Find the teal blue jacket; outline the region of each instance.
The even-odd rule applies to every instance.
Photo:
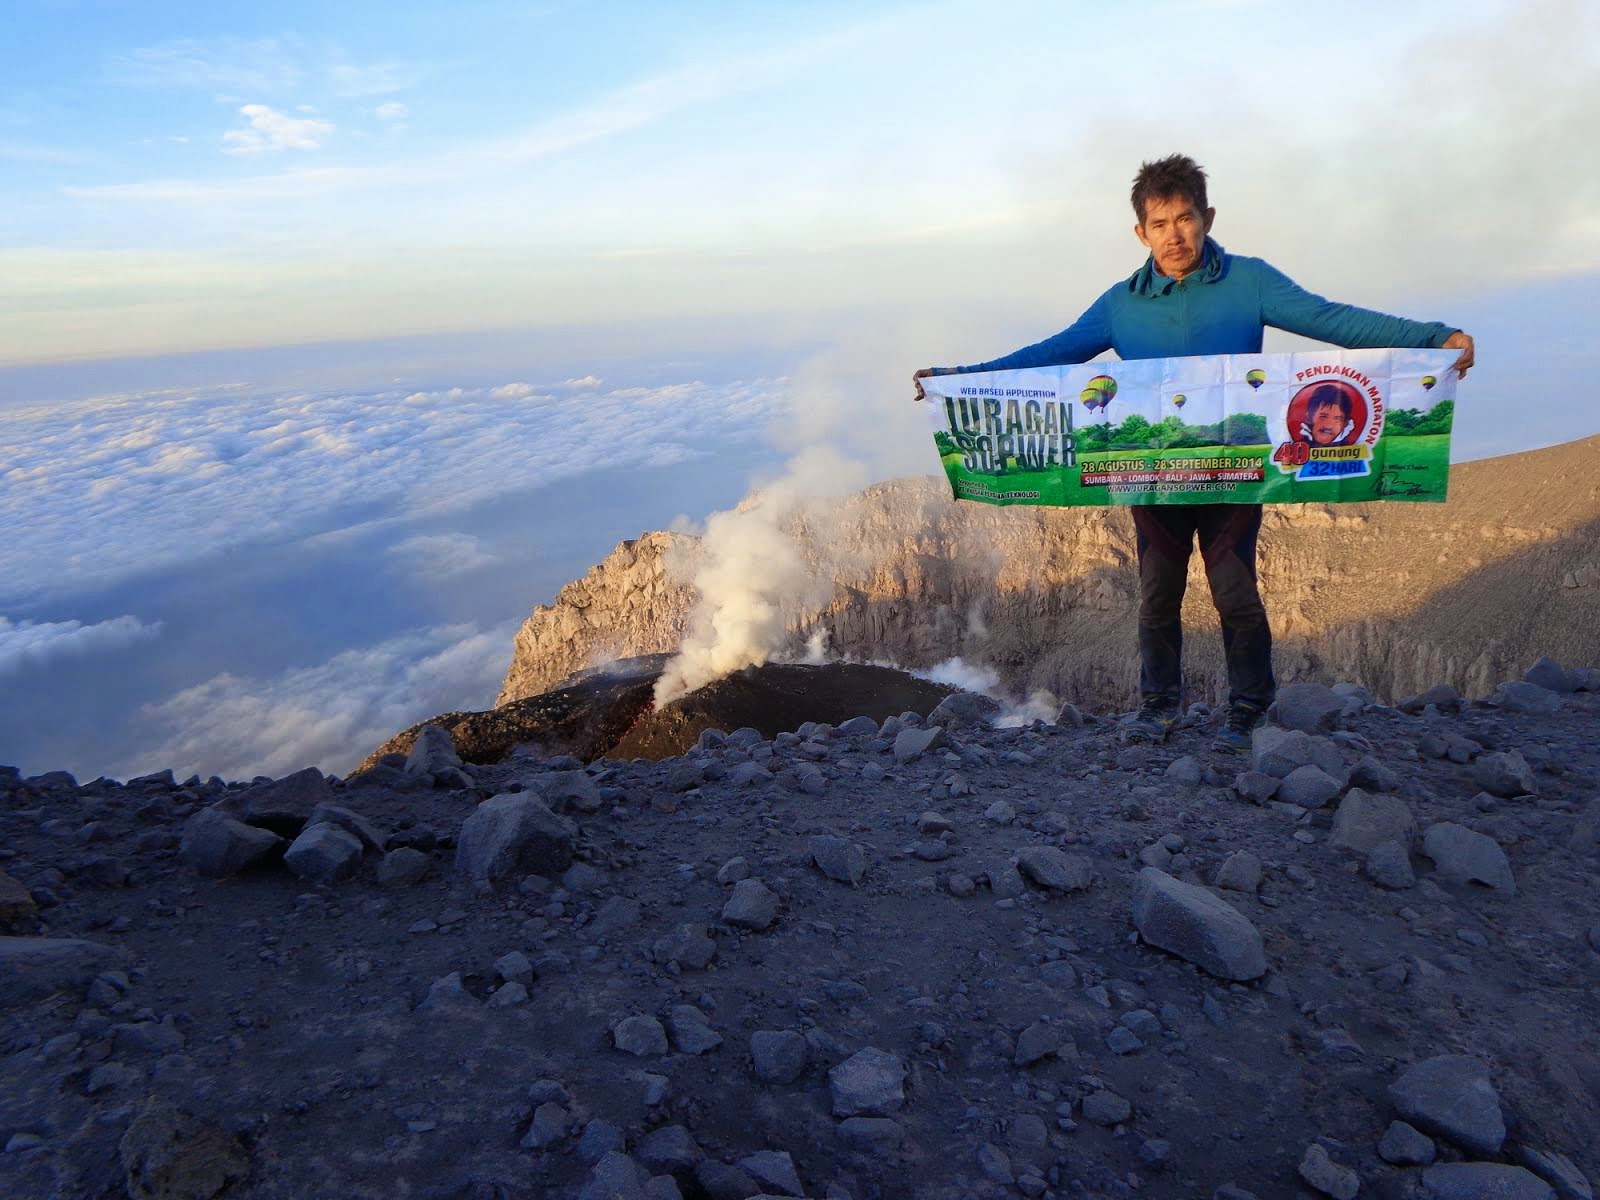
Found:
[[[1111,287],[1070,327],[1044,340],[988,362],[936,370],[940,374],[1015,369],[1082,363],[1109,349],[1123,359],[1257,353],[1262,350],[1264,328],[1270,326],[1346,348],[1383,347],[1437,348],[1455,332],[1455,327],[1437,322],[1419,322],[1334,302],[1308,292],[1262,259],[1230,255],[1208,236],[1200,269],[1178,282],[1156,271],[1152,257],[1130,278]]]

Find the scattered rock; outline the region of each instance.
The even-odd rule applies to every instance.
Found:
[[[1472,769],[1472,776],[1477,785],[1493,795],[1506,798],[1538,794],[1538,785],[1531,768],[1519,750],[1487,754],[1479,757]]]
[[[1492,1084],[1487,1065],[1467,1055],[1447,1055],[1431,1058],[1409,1068],[1387,1091],[1400,1117],[1420,1130],[1445,1138],[1473,1154],[1487,1156],[1498,1155],[1507,1133],[1497,1094]]]
[[[1453,882],[1482,884],[1508,896],[1516,894],[1516,886],[1510,865],[1501,846],[1491,838],[1451,822],[1442,822],[1429,827],[1424,836],[1423,853],[1434,862],[1439,876]]]
[[[1042,846],[1030,846],[1017,851],[1017,866],[1020,872],[1041,887],[1064,892],[1076,892],[1085,890],[1091,886],[1095,874],[1092,861],[1083,855],[1069,855],[1054,847]]]
[[[1385,841],[1397,841],[1404,845],[1411,845],[1416,833],[1416,822],[1408,804],[1398,797],[1372,794],[1357,788],[1347,793],[1335,813],[1328,842],[1331,848],[1352,850],[1363,855]]]
[[[284,864],[297,876],[312,883],[331,884],[352,877],[359,868],[363,847],[360,839],[339,825],[325,823],[308,826],[284,852]]]
[[[819,835],[811,838],[809,846],[811,859],[822,873],[831,879],[854,886],[859,882],[866,870],[866,859],[862,848],[843,838],[830,835]]]
[[[613,1043],[618,1050],[640,1057],[665,1055],[669,1049],[666,1030],[658,1020],[650,1016],[636,1015],[621,1020],[612,1030]]]
[[[897,1057],[874,1047],[866,1047],[828,1072],[833,1113],[836,1117],[883,1116],[899,1110],[904,1104],[905,1064]]]
[[[402,888],[420,883],[428,874],[431,868],[431,857],[411,847],[401,847],[387,853],[381,861],[378,870],[378,883],[385,888]]]
[[[769,928],[776,918],[779,897],[757,879],[744,879],[736,883],[732,894],[721,911],[721,920],[730,925],[754,931],[763,931]]]
[[[128,1196],[135,1200],[209,1200],[248,1176],[251,1164],[246,1150],[236,1137],[162,1100],[152,1099],[142,1108],[118,1143]]]
[[[1287,803],[1292,803],[1307,809],[1320,808],[1339,795],[1342,786],[1338,781],[1313,763],[1296,768],[1283,778],[1277,791],[1277,798]]]
[[[807,1046],[805,1038],[801,1034],[791,1031],[758,1031],[751,1035],[750,1047],[755,1077],[761,1082],[771,1084],[791,1084],[804,1070],[807,1058]]]
[[[277,855],[286,844],[285,840],[269,830],[253,827],[231,817],[220,809],[212,808],[195,813],[185,824],[178,852],[178,860],[205,877],[218,878],[239,872]]]
[[[1522,1167],[1504,1164],[1475,1162],[1460,1162],[1429,1166],[1422,1174],[1423,1194],[1430,1200],[1556,1200],[1556,1193],[1546,1182]]]
[[[81,993],[103,972],[119,968],[123,962],[123,954],[116,949],[86,940],[0,936],[0,1011],[19,1007],[64,991]]]
[[[1378,1154],[1384,1161],[1394,1165],[1406,1166],[1427,1165],[1433,1162],[1436,1156],[1436,1149],[1432,1140],[1405,1121],[1393,1121],[1385,1132],[1378,1146]]]
[[[1333,1162],[1322,1144],[1313,1143],[1306,1150],[1298,1167],[1299,1177],[1317,1191],[1340,1200],[1353,1200],[1360,1190],[1360,1178],[1354,1171]]]
[[[1218,871],[1215,881],[1217,888],[1250,893],[1258,891],[1262,880],[1263,870],[1259,858],[1249,851],[1237,851],[1226,859]]]
[[[1416,882],[1407,848],[1401,842],[1392,840],[1379,843],[1368,854],[1363,867],[1367,876],[1380,886],[1398,890],[1409,888]]]
[[[493,882],[530,873],[558,877],[571,863],[577,830],[570,820],[551,812],[542,800],[525,793],[504,793],[485,801],[464,821],[458,841],[455,863],[457,872],[479,881]]]
[[[931,725],[918,728],[903,729],[895,736],[893,746],[893,755],[897,763],[904,765],[914,761],[926,752],[939,748],[944,742],[944,732],[941,726]]]
[[[1152,867],[1140,871],[1134,887],[1133,908],[1134,923],[1145,942],[1179,956],[1219,978],[1242,981],[1258,978],[1267,971],[1261,935],[1247,917],[1204,888],[1182,882]]]
[[[27,888],[8,874],[0,870],[0,935],[18,935],[32,933],[38,926],[38,908]]]
[[[1327,733],[1337,728],[1345,706],[1345,700],[1328,687],[1312,682],[1301,682],[1287,685],[1279,689],[1276,698],[1268,710],[1268,719],[1286,729],[1312,734]]]

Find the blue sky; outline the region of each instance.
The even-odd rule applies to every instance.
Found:
[[[1210,169],[1219,240],[1334,298],[1468,328],[1482,363],[1463,389],[1453,450],[1462,459],[1595,434],[1593,316],[1600,311],[1600,7],[1588,0],[1350,0],[1313,6],[1287,0],[991,0],[985,3],[164,3],[154,0],[6,0],[0,99],[0,527],[0,763],[124,774],[167,766],[236,775],[349,765],[395,729],[438,711],[491,703],[517,621],[623,538],[729,506],[789,455],[827,445],[863,480],[929,469],[905,379],[916,366],[987,359],[1056,331],[1142,260],[1125,194],[1139,161],[1184,150]]]
[[[1067,316],[1140,256],[1127,234],[1126,183],[1139,159],[1184,148],[1211,168],[1223,243],[1266,256],[1318,290],[1420,316],[1443,315],[1457,297],[1532,278],[1600,270],[1597,168],[1584,148],[1598,103],[1600,20],[1587,0],[1427,0],[1402,6],[1362,0],[1312,7],[1273,0],[1145,0],[1123,4],[1028,0],[983,3],[203,4],[10,0],[0,121],[0,363],[442,331],[757,312],[785,321],[861,306],[925,318],[930,348],[958,310],[982,307],[995,334],[1049,302]]]

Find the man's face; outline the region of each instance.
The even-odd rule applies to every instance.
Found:
[[[1331,445],[1342,435],[1347,419],[1335,404],[1324,404],[1311,415],[1310,426],[1313,442],[1320,446]]]
[[[1152,252],[1158,271],[1171,278],[1180,279],[1196,270],[1201,265],[1204,241],[1214,222],[1215,208],[1200,211],[1190,199],[1175,196],[1154,198],[1148,201],[1143,222],[1135,226],[1135,232],[1142,244]]]

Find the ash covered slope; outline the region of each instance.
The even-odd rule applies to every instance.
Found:
[[[1600,492],[1593,467],[1600,438],[1457,466],[1447,505],[1269,506],[1261,546],[1261,577],[1278,642],[1280,677],[1355,680],[1384,697],[1402,696],[1443,681],[1478,696],[1544,653],[1569,661],[1600,661]],[[951,502],[942,479],[897,480],[800,512],[790,527],[809,569],[832,588],[832,601],[816,610],[788,610],[788,641],[773,650],[794,655],[820,628],[833,654],[923,668],[955,654],[996,668],[1006,686],[1020,694],[1042,686],[1086,704],[1124,705],[1136,690],[1133,620],[1137,601],[1131,521],[1119,510],[1002,509]],[[607,658],[674,650],[683,637],[695,591],[688,585],[699,549],[693,538],[656,532],[624,545],[523,623],[498,704],[538,694],[580,669]],[[1188,603],[1191,696],[1218,699],[1223,687],[1221,652],[1204,578],[1196,561]]]
[[[663,763],[520,760],[365,786],[306,772],[272,783],[22,780],[0,768],[0,935],[0,1008],[0,1196],[567,1200],[792,1196],[834,1200],[1068,1200],[1401,1196],[1557,1198],[1588,1197],[1600,1124],[1600,799],[1600,694],[1566,690],[1598,679],[1544,663],[1487,707],[1440,691],[1399,711],[1314,687],[1287,692],[1279,709],[1248,760],[1211,749],[1212,721],[1178,729],[1165,746],[1120,748],[1109,721],[999,730],[969,723],[977,698],[953,698],[932,722],[904,718],[719,738]]]

